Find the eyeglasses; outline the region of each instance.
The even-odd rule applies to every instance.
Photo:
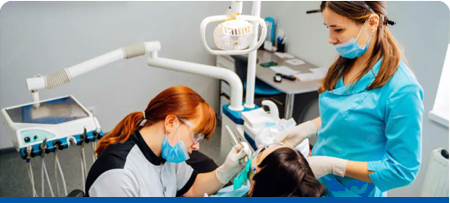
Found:
[[[266,149],[272,146],[281,145],[283,145],[283,143],[270,143],[272,144],[265,145],[265,146],[258,149],[257,148],[257,152],[256,150],[253,157],[254,158],[258,156]],[[253,173],[256,174],[256,166],[254,166],[253,169]]]
[[[194,132],[194,136],[192,137],[191,138],[193,143],[196,144],[200,142],[204,139],[204,135],[198,132]],[[193,124],[185,119],[179,118],[180,122],[181,121],[188,126],[192,130],[190,131],[194,131],[193,126]]]

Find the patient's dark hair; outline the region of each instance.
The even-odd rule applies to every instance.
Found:
[[[309,165],[304,157],[294,149],[290,148],[280,148],[275,150],[267,156],[265,158],[257,167],[263,168],[253,177],[254,184],[253,189],[250,196],[254,197],[320,197],[324,195],[325,191],[325,187],[315,178]]]

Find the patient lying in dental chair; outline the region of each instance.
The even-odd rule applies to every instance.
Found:
[[[260,148],[256,151],[245,167],[234,180],[233,185],[222,189],[214,196],[219,197],[319,197],[323,196],[325,192],[325,188],[321,183],[317,181],[305,158],[295,149],[278,143],[274,143]]]

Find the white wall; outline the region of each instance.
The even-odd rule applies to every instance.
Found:
[[[424,91],[424,105],[425,109],[423,127],[423,157],[420,172],[415,182],[408,186],[390,191],[388,196],[420,196],[432,149],[443,147],[449,150],[449,129],[429,119],[427,114],[432,110],[445,57],[449,36],[449,8],[444,2],[387,2],[388,17],[398,24],[389,28],[393,34],[404,48],[405,54],[411,68],[415,73]],[[330,64],[337,57],[337,53],[328,42],[328,30],[323,24],[323,19],[320,14],[314,14],[306,15],[306,11],[319,8],[320,2],[263,2],[263,15],[269,15],[274,17],[278,23],[279,28],[283,29],[287,35],[287,50],[293,54],[307,61],[319,66]]]
[[[163,46],[159,55],[163,57],[211,65],[215,64],[215,57],[207,52],[200,42],[200,22],[207,16],[223,14],[231,2],[8,2],[1,7],[0,18],[0,108],[31,102],[31,97],[25,86],[25,79],[38,74],[48,74],[84,61],[129,44],[144,41],[159,40]],[[56,89],[40,91],[41,100],[71,94],[87,107],[95,106],[97,116],[104,130],[109,131],[126,115],[131,112],[144,110],[151,98],[161,91],[171,86],[182,84],[192,88],[204,97],[214,109],[218,110],[219,83],[216,79],[148,67],[146,63],[146,57],[140,57],[125,61],[120,61],[74,79],[71,83],[62,86]],[[1,124],[0,139],[0,148],[11,147],[12,143]],[[244,12],[249,13],[251,8],[246,2]]]

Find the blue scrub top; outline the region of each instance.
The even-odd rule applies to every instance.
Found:
[[[367,91],[366,89],[374,80],[381,65],[381,58],[367,74],[366,74],[351,88],[352,84],[344,86],[342,78],[337,82],[335,90],[322,92],[319,97],[319,108],[322,124],[318,132],[318,139],[312,150],[312,156],[327,156],[336,157],[353,161],[359,161],[368,162],[368,170],[376,172],[369,175],[373,183],[369,183],[348,177],[342,178],[331,174],[318,179],[327,187],[327,196],[357,196],[368,197],[387,196],[386,191],[408,185],[415,179],[420,167],[422,151],[422,132],[423,96],[422,88],[411,71],[404,63],[400,62],[398,69],[389,81],[382,87]]]

